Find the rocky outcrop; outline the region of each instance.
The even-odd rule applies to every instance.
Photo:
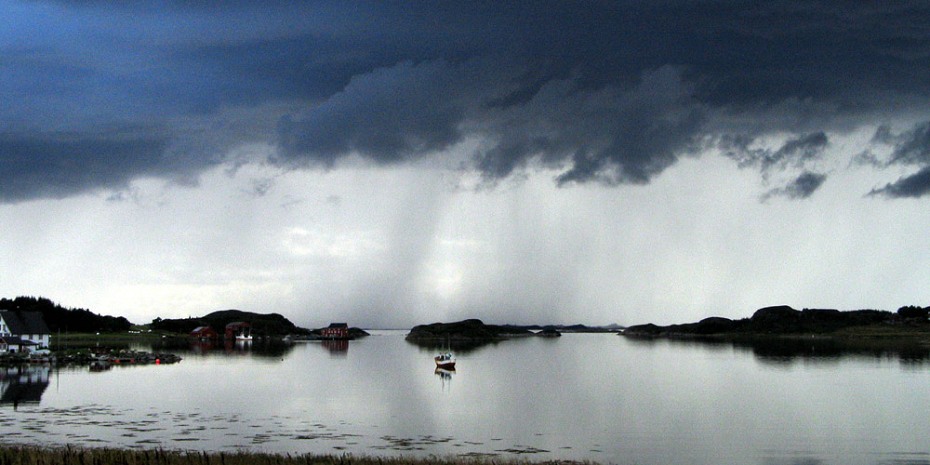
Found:
[[[622,334],[629,335],[658,336],[667,335],[707,335],[733,332],[742,329],[745,325],[745,320],[733,320],[722,317],[708,317],[696,323],[681,324],[665,326],[658,326],[654,324],[637,325],[628,327]]]
[[[323,330],[326,328],[318,328],[316,329],[309,330],[309,334],[296,338],[292,337],[292,339],[314,340],[331,339],[333,338],[323,337]],[[370,336],[368,332],[363,329],[356,327],[349,327],[347,337],[337,339],[345,339],[352,340]]]
[[[785,305],[760,308],[748,319],[733,320],[721,317],[710,317],[695,323],[661,326],[651,324],[637,325],[628,327],[623,334],[630,336],[692,336],[756,334],[824,334],[855,326],[863,326],[896,321],[896,315],[888,311],[869,310],[841,311],[833,309],[811,309],[797,310]]]
[[[221,332],[226,325],[233,322],[246,322],[250,324],[252,336],[260,338],[283,336],[291,334],[308,334],[309,330],[298,327],[284,316],[276,313],[264,314],[231,309],[213,312],[198,318],[174,319],[165,319],[157,318],[151,322],[151,329],[175,333],[188,334],[198,326],[209,326]]]
[[[589,326],[582,324],[574,324],[570,325],[554,324],[540,325],[537,324],[533,325],[505,325],[504,328],[523,329],[534,331],[538,331],[550,329],[563,333],[614,333],[622,331],[623,327],[616,324],[612,324],[605,326]]]
[[[764,308],[757,310],[750,319],[746,329],[755,332],[778,333],[826,333],[853,326],[859,326],[892,321],[895,317],[893,313],[884,311],[870,310],[841,311],[833,309],[806,309],[799,311],[787,306],[777,306]]]
[[[553,328],[546,328],[536,333],[537,336],[544,337],[561,337],[562,334],[557,330]]]
[[[448,323],[436,323],[416,326],[412,328],[406,338],[408,340],[454,340],[487,340],[502,339],[511,337],[532,335],[531,331],[512,327],[484,324],[480,319],[469,319],[458,322]]]
[[[421,347],[435,349],[452,349],[460,352],[473,350],[483,346],[516,337],[534,336],[531,331],[513,327],[485,324],[479,319],[470,319],[451,323],[436,323],[425,325],[419,325],[412,328],[406,337],[407,341]]]

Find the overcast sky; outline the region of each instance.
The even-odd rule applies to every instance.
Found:
[[[930,8],[928,2],[545,1],[519,2],[96,2],[0,1],[0,263],[0,296],[32,295],[141,323],[231,308],[283,314],[300,326],[317,327],[337,320],[364,327],[395,327],[476,317],[492,323],[681,323],[715,315],[741,318],[766,305],[787,304],[796,308],[885,309],[930,304]]]

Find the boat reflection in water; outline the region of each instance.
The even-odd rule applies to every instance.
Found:
[[[433,373],[438,376],[444,380],[451,380],[453,376],[457,372],[453,369],[446,369],[437,367]]]
[[[456,360],[454,355],[450,352],[444,352],[434,357],[434,359],[436,366],[434,373],[441,378],[443,390],[445,391],[447,387],[451,388],[451,380],[454,373],[455,375],[455,370]]]
[[[451,382],[453,377],[456,373],[455,369],[449,369],[445,368],[437,367],[433,373],[441,379],[442,387],[443,391],[446,391],[447,389],[451,389]]]

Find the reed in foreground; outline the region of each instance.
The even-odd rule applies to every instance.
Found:
[[[288,455],[246,452],[216,453],[190,451],[160,450],[162,449],[142,450],[68,447],[58,448],[0,445],[0,465],[266,465],[425,465],[429,464],[448,465],[484,465],[488,464],[503,465],[534,465],[577,464],[581,462],[549,461],[532,462],[518,459],[504,460],[492,457],[442,458],[432,457],[428,458],[351,456],[315,455]]]

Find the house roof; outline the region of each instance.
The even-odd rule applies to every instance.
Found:
[[[21,335],[26,334],[50,334],[51,332],[45,322],[40,312],[1,310],[0,315],[6,323],[10,330],[11,334]]]
[[[5,337],[0,337],[0,341],[4,342],[10,346],[34,346],[39,344],[34,342],[21,339],[19,336],[3,336]]]

